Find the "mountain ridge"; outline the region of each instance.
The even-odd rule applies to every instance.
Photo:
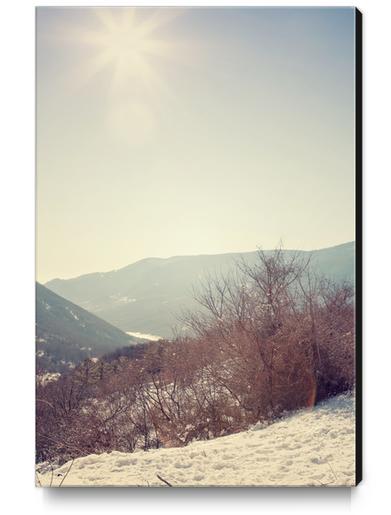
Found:
[[[46,287],[52,283],[60,281],[67,281],[76,280],[85,277],[93,276],[97,277],[102,275],[120,272],[136,265],[154,261],[167,261],[184,258],[188,259],[195,258],[202,258],[236,256],[243,256],[252,254],[257,252],[257,250],[252,251],[232,252],[197,254],[179,254],[166,257],[153,256],[145,258],[142,258],[119,268],[108,270],[103,272],[101,271],[89,272],[66,278],[56,277],[44,282],[40,283]],[[291,248],[283,249],[286,252],[296,252],[309,254],[343,247],[356,243],[352,240],[344,243],[334,245],[327,247],[308,250]],[[272,249],[268,249],[264,252],[272,252]],[[261,246],[259,250],[263,250]]]
[[[62,372],[72,367],[77,363],[88,357],[95,357],[99,356],[123,346],[138,342],[116,327],[103,320],[74,303],[64,298],[37,282],[36,287],[36,339],[37,369],[47,372]]]
[[[212,273],[224,273],[234,266],[236,260],[243,258],[251,264],[256,261],[257,251],[239,253],[205,254],[186,256],[174,256],[167,258],[146,258],[116,270],[86,274],[71,279],[54,279],[44,284],[47,288],[125,331],[157,334],[168,338],[172,335],[171,328],[176,322],[175,314],[184,309],[191,309],[196,306],[191,297],[192,286]],[[309,251],[287,249],[282,251],[288,254],[295,253],[304,256],[312,255],[311,266],[314,271],[337,281],[354,280],[354,266],[355,242],[349,242],[331,247]]]

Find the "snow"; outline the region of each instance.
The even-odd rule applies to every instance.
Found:
[[[43,385],[49,382],[56,381],[58,380],[61,375],[60,373],[52,373],[48,372],[38,376],[38,381]]]
[[[79,320],[79,317],[71,310],[69,310],[70,313],[75,320]]]
[[[146,333],[136,332],[131,332],[127,331],[126,334],[127,334],[134,337],[151,341],[158,341],[162,339],[162,337],[160,336]]]
[[[303,410],[264,428],[259,424],[247,431],[207,441],[194,442],[186,447],[162,449],[129,453],[114,452],[97,455],[90,455],[64,464],[52,473],[47,465],[38,466],[37,476],[41,486],[58,486],[62,480],[64,486],[166,486],[159,476],[174,486],[353,486],[355,481],[355,432],[354,397],[350,395],[340,395],[311,409]]]
[[[115,303],[124,304],[132,303],[137,301],[137,299],[135,298],[131,298],[127,296],[121,296],[121,294],[115,294],[108,297],[113,300],[114,300]]]

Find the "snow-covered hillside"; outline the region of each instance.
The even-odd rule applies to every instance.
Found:
[[[40,284],[36,282],[36,345],[37,369],[44,372],[61,373],[68,371],[85,359],[94,356],[100,356],[114,351],[119,348],[137,344],[138,340],[125,333],[89,312],[54,293]]]
[[[41,471],[37,476],[42,486],[58,486],[63,481],[62,486],[166,486],[163,479],[173,486],[319,486],[353,486],[355,481],[355,437],[354,396],[340,395],[309,410],[300,411],[265,428],[255,426],[248,431],[208,441],[194,442],[186,447],[154,450],[147,452],[140,451],[130,454],[115,452],[99,455],[90,455],[65,464],[52,473],[45,467],[38,467]]]

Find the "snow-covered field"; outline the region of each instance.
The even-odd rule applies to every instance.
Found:
[[[340,395],[309,410],[300,411],[265,428],[255,426],[248,431],[208,441],[194,442],[186,447],[152,450],[147,452],[139,451],[131,454],[116,452],[98,455],[90,455],[65,464],[52,473],[48,471],[36,474],[42,486],[57,486],[63,481],[62,486],[167,486],[162,479],[175,486],[353,486],[355,479],[355,420],[354,396]]]

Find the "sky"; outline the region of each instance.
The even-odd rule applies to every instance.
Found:
[[[41,8],[37,10],[37,278],[39,282],[117,269],[143,258],[247,251],[272,248],[282,241],[285,247],[310,250],[352,241],[355,233],[354,86],[354,10],[350,8]]]

